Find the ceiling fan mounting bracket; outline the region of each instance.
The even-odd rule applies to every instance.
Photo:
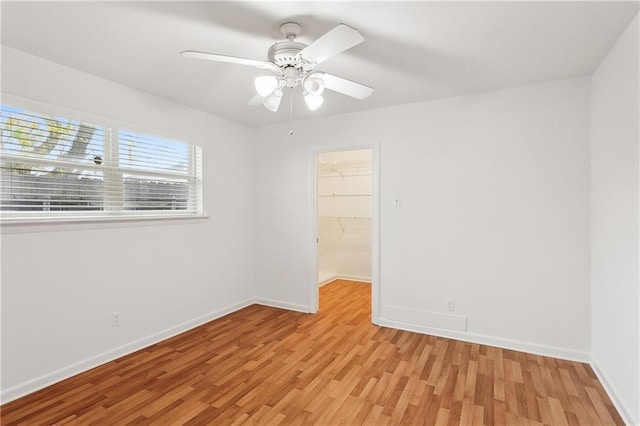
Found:
[[[307,74],[313,70],[315,64],[305,60],[299,53],[308,46],[307,44],[295,41],[295,38],[301,34],[302,28],[299,24],[292,22],[286,22],[281,25],[280,29],[282,33],[287,39],[287,41],[278,42],[274,44],[268,49],[267,60],[273,63],[280,68],[282,72],[288,67],[295,67],[302,74]]]
[[[290,41],[291,41],[300,35],[302,31],[302,27],[298,24],[293,22],[286,22],[281,25],[280,28],[281,33]]]

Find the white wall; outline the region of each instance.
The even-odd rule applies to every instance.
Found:
[[[592,362],[602,381],[618,402],[618,408],[629,424],[640,424],[640,407],[639,300],[639,222],[640,218],[639,203],[639,143],[640,137],[639,124],[639,35],[637,15],[595,72],[592,79],[591,200],[591,257],[592,293],[591,342]]]
[[[204,146],[204,203],[209,219],[196,220],[99,225],[75,224],[2,228],[2,396],[4,401],[133,350],[249,303],[254,293],[251,270],[253,235],[252,151],[246,129],[221,119],[156,98],[126,87],[3,47],[2,52],[2,92],[130,123],[167,135],[183,136]],[[110,328],[110,313],[121,312],[121,327]]]
[[[257,172],[257,234],[255,275],[260,277],[257,296],[302,310],[309,309],[312,228],[311,223],[310,180],[314,149],[348,147],[379,140],[381,257],[380,262],[381,323],[389,325],[587,361],[589,348],[589,78],[578,78],[477,95],[433,101],[259,129],[260,137],[256,144]],[[467,333],[439,328],[466,316]],[[455,298],[457,318],[446,313],[446,298]],[[401,206],[393,207],[394,196],[401,196]]]

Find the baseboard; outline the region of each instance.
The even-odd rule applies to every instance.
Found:
[[[310,311],[309,307],[304,305],[298,304],[277,300],[265,298],[255,298],[254,303],[266,306],[294,311],[305,313],[309,313]]]
[[[397,322],[436,329],[450,331],[467,332],[467,317],[449,312],[446,313],[411,309],[395,306],[385,306],[383,312],[385,316],[392,317]]]
[[[335,275],[318,282],[318,286],[321,287],[330,283],[339,278],[337,277],[339,276]]]
[[[335,279],[340,279],[352,281],[366,282],[371,283],[371,277],[364,276],[350,275],[338,275]]]
[[[0,402],[4,404],[91,369],[147,347],[219,318],[253,304],[254,299],[250,299],[219,309],[178,325],[139,339],[127,344],[105,352],[23,383],[4,389],[0,393]]]
[[[529,353],[537,355],[546,356],[584,363],[588,363],[590,358],[588,352],[579,351],[571,349],[542,345],[533,343],[502,338],[467,332],[460,332],[435,328],[380,318],[379,325],[382,326],[425,334],[462,341]]]
[[[603,371],[600,369],[596,360],[591,358],[590,364],[598,379],[604,388],[613,404],[627,426],[640,425],[640,419],[633,419],[633,415],[622,401],[615,389],[607,378]]]
[[[371,283],[371,277],[358,276],[350,275],[335,275],[331,277],[326,279],[319,282],[319,287],[321,287],[334,281],[339,279],[343,280],[363,282],[367,283]]]

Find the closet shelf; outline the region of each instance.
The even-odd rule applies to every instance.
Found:
[[[320,216],[321,219],[325,219],[350,220],[370,220],[371,218],[372,217],[362,216]]]
[[[362,173],[352,174],[350,173],[345,175],[345,174],[335,171],[337,172],[321,172],[319,176],[319,177],[323,179],[328,178],[341,178],[362,177],[371,177],[372,173],[370,172],[366,173]],[[332,174],[334,173],[340,173],[338,174]]]
[[[319,172],[325,174],[336,173],[340,174],[344,172],[355,172],[370,171],[372,168],[371,160],[367,159],[360,159],[362,160],[340,161],[320,161],[318,167],[319,165]]]
[[[373,195],[371,194],[320,194],[319,197],[335,198],[340,197],[369,197]]]

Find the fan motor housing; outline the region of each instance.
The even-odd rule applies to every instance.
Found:
[[[294,41],[285,41],[276,43],[269,48],[267,57],[268,61],[273,63],[280,67],[293,66],[297,68],[301,66],[303,62],[302,58],[298,55],[300,51],[306,47],[306,44]]]

